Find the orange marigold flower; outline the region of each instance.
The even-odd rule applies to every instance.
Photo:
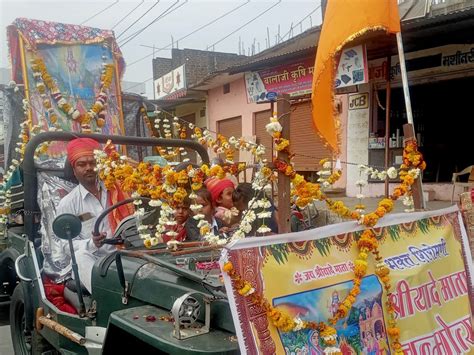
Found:
[[[388,334],[392,337],[399,337],[400,335],[400,329],[396,327],[391,327],[387,329]]]
[[[392,200],[388,198],[385,198],[381,200],[378,205],[381,207],[383,207],[387,212],[391,212],[393,209],[393,202]]]
[[[223,270],[227,273],[231,272],[233,270],[233,266],[232,262],[228,261],[224,263]]]

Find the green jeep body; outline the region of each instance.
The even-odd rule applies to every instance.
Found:
[[[44,141],[67,141],[77,137],[91,137],[104,144],[109,138],[116,144],[144,146],[183,146],[197,150],[204,162],[208,162],[207,152],[201,145],[191,141],[79,134],[60,132],[48,132],[33,137],[27,146],[23,167],[24,171],[25,207],[24,225],[7,229],[7,248],[0,253],[0,269],[8,280],[4,293],[12,293],[10,315],[13,343],[17,354],[41,353],[90,354],[136,352],[140,354],[157,353],[192,354],[220,354],[239,353],[232,317],[223,285],[215,274],[212,278],[192,270],[195,260],[209,260],[219,258],[217,253],[188,254],[184,257],[176,257],[167,252],[140,257],[130,251],[118,251],[97,261],[93,268],[91,302],[85,317],[62,312],[46,299],[41,275],[42,257],[40,250],[40,238],[37,233],[38,224],[35,219],[37,212],[37,171],[33,158],[35,148]],[[175,321],[169,316],[176,299],[190,292],[200,306],[199,320],[186,331],[199,333],[205,320],[206,303],[210,305],[210,332],[180,340],[174,335]],[[37,322],[41,314],[85,338],[85,344],[79,345],[46,326],[42,326]]]

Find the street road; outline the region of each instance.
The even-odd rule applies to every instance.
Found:
[[[0,305],[0,355],[14,355],[10,334],[9,317],[9,305]]]

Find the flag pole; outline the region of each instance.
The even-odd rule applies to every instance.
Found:
[[[398,51],[399,55],[400,67],[402,78],[403,89],[405,101],[406,110],[407,114],[407,119],[408,123],[413,125],[413,118],[411,104],[410,96],[408,86],[407,73],[406,68],[404,51],[402,39],[401,32],[397,32],[396,35]]]
[[[410,127],[404,127],[404,131],[405,139],[409,138],[416,141],[416,136],[414,126],[412,110],[410,96],[409,92],[407,75],[403,45],[401,32],[397,32],[396,35],[397,43],[400,65],[400,69],[402,77],[402,82],[406,108],[408,125]],[[423,194],[422,179],[421,173],[420,176],[417,180],[413,187],[413,197],[414,201],[415,209],[426,209],[426,206]]]

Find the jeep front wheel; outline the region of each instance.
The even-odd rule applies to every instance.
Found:
[[[31,334],[28,334],[26,330],[25,299],[22,284],[18,284],[13,293],[10,305],[10,324],[11,334],[15,355],[28,355],[32,353],[31,344]]]

